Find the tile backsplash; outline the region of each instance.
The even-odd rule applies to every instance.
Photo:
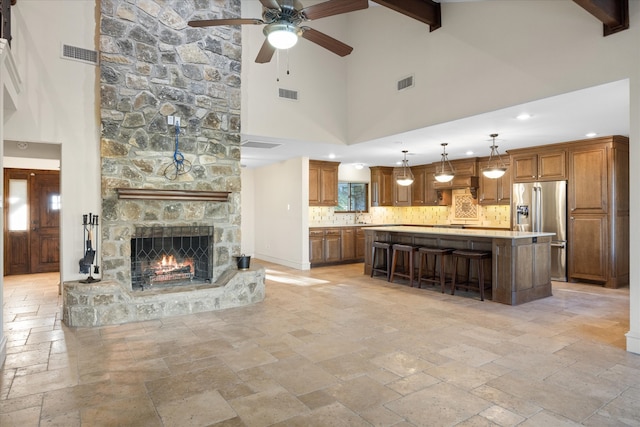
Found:
[[[491,205],[487,206],[477,205],[477,216],[470,220],[455,218],[455,212],[452,206],[434,207],[371,207],[368,213],[357,214],[351,213],[335,213],[333,207],[309,207],[309,226],[335,226],[356,224],[361,221],[368,224],[400,224],[433,225],[463,224],[471,226],[499,228],[510,228],[510,205]],[[464,194],[464,190],[455,190],[454,195]]]

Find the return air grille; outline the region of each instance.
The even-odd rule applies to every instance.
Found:
[[[272,149],[280,146],[283,144],[277,143],[272,143],[257,141],[246,141],[241,144],[241,146],[247,148],[268,149]]]
[[[407,77],[403,78],[397,82],[397,90],[400,91],[408,89],[413,87],[414,85],[414,76],[412,75]]]
[[[63,58],[75,60],[92,64],[98,64],[98,52],[96,51],[73,46],[62,44],[62,56]]]
[[[279,88],[279,97],[282,98],[292,100],[298,100],[298,91],[281,88]]]

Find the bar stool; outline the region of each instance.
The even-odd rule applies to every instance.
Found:
[[[391,244],[386,242],[378,241],[374,241],[372,245],[372,262],[371,277],[373,277],[375,272],[385,274],[386,280],[389,281],[391,269],[390,270],[391,262]],[[384,252],[384,264],[380,266],[376,266],[376,256],[379,250]]]
[[[471,285],[471,261],[473,260],[477,262],[478,268],[478,287],[481,301],[484,301],[484,273],[483,260],[491,257],[491,251],[469,250],[461,249],[459,250],[454,250],[452,254],[454,267],[453,266],[452,286],[451,295],[454,295],[456,286],[464,288],[468,290],[472,289],[476,289],[476,287]],[[466,260],[467,276],[467,281],[463,283],[456,283],[458,260]]]
[[[418,250],[419,256],[418,279],[418,287],[421,287],[422,282],[440,284],[442,293],[445,293],[446,272],[445,263],[448,256],[454,252],[454,249],[450,248],[420,247]],[[433,267],[430,274],[423,274],[423,267],[425,267],[428,272],[429,266],[429,257],[433,255]],[[436,275],[436,268],[439,264],[439,273]]]
[[[414,260],[418,247],[410,244],[393,244],[392,249],[393,250],[391,271],[389,281],[393,283],[394,276],[397,276],[408,279],[410,286],[413,286],[414,276]],[[398,272],[396,270],[397,262],[399,253],[402,253],[403,259],[404,271]]]

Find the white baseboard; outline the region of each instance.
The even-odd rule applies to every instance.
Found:
[[[630,331],[626,334],[627,340],[627,351],[632,353],[639,354],[640,354],[640,333],[639,333],[635,331]]]

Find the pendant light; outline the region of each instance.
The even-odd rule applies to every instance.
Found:
[[[413,174],[411,170],[408,166],[408,161],[406,157],[408,150],[403,150],[404,155],[404,159],[402,161],[402,166],[399,168],[395,168],[396,180],[397,184],[401,186],[408,186],[412,184],[414,180]]]
[[[452,180],[454,176],[454,170],[449,160],[447,155],[446,150],[447,143],[441,143],[441,146],[443,146],[443,151],[441,159],[441,165],[440,170],[436,167],[435,179],[439,182],[448,182]],[[447,173],[445,166],[445,161],[447,165],[448,163],[449,171]]]
[[[498,146],[495,145],[495,139],[499,134],[491,134],[490,136],[493,140],[491,148],[491,152],[487,167],[483,168],[482,172],[484,176],[488,178],[493,179],[501,178],[505,173],[507,169],[498,151]]]

